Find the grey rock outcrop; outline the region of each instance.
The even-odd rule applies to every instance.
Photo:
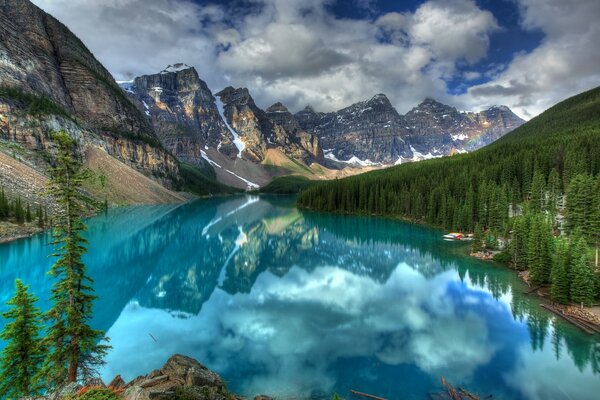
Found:
[[[245,143],[244,153],[248,158],[257,162],[264,160],[267,149],[272,148],[279,149],[285,154],[295,159],[300,160],[307,164],[314,160],[318,161],[322,160],[323,156],[318,138],[314,135],[303,130],[293,115],[282,103],[276,103],[265,111],[257,107],[247,88],[237,88],[229,87],[217,93],[224,105],[224,114],[229,124],[239,135]]]
[[[48,151],[52,146],[48,133],[53,130],[65,129],[82,143],[86,141],[96,142],[110,154],[132,167],[167,184],[178,177],[178,168],[176,160],[162,148],[149,122],[120,89],[110,74],[77,37],[60,22],[27,0],[5,0],[0,3],[0,80],[2,88],[9,88],[12,92],[5,91],[0,98],[0,136],[17,142],[32,150]],[[51,119],[36,118],[28,123],[23,96],[36,96],[47,114],[56,115]]]
[[[179,63],[168,67],[159,73],[137,77],[133,82],[122,83],[121,86],[137,104],[140,109],[149,117],[162,143],[169,150],[180,160],[194,164],[203,164],[202,152],[206,146],[218,148],[221,153],[234,157],[238,153],[233,141],[233,136],[222,119],[215,98],[205,82],[201,80],[195,68]]]
[[[173,355],[160,370],[153,371],[147,375],[138,377],[125,386],[124,396],[125,400],[152,400],[156,399],[175,400],[185,392],[185,398],[203,400],[229,400],[235,397],[227,391],[226,387],[221,377],[192,358],[181,355]]]

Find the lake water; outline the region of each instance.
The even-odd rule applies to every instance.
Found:
[[[439,230],[384,219],[304,213],[294,208],[294,199],[241,196],[200,200],[186,205],[130,207],[112,210],[88,221],[90,246],[86,260],[99,297],[95,307],[94,327],[105,329],[113,347],[101,376],[108,381],[119,372],[127,380],[161,366],[174,352],[192,356],[222,375],[233,391],[249,396],[260,393],[286,398],[330,398],[334,391],[348,399],[350,388],[390,399],[423,399],[440,388],[440,375],[456,385],[495,399],[599,399],[600,387],[600,335],[590,337],[538,307],[539,301],[523,294],[527,289],[508,269],[464,257],[464,244],[443,241]],[[14,278],[20,277],[41,298],[40,307],[47,309],[51,281],[45,273],[51,264],[49,238],[46,234],[0,246],[0,299],[3,305],[12,295]]]

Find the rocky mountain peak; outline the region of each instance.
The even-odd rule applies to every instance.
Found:
[[[194,68],[184,63],[174,63],[176,64],[169,65],[163,70],[159,73],[164,74],[171,73],[175,73],[189,69],[193,69],[196,70]]]
[[[195,68],[182,63],[175,63],[159,73],[137,77],[133,80],[133,84],[124,83],[120,86],[127,92],[150,119],[163,144],[182,161],[198,165],[203,165],[205,160],[202,156],[205,146],[219,147],[221,153],[231,157],[235,157],[236,149],[233,143],[234,138],[221,117],[215,98],[205,82],[201,80]]]
[[[248,105],[252,107],[256,107],[254,101],[247,88],[234,88],[230,86],[215,94],[217,95],[225,105],[236,105],[240,106],[244,105]]]
[[[372,104],[379,104],[392,106],[388,98],[385,94],[377,94],[371,98],[367,103]]]
[[[278,102],[266,109],[267,114],[268,113],[289,113],[289,111],[287,107],[280,102]]]

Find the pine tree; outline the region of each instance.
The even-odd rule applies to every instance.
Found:
[[[534,173],[531,186],[530,203],[531,210],[534,212],[538,212],[542,211],[544,207],[545,191],[545,187],[546,183],[543,175],[537,168]]]
[[[585,240],[581,238],[575,245],[575,250],[572,257],[572,275],[571,296],[571,300],[577,304],[590,305],[593,301],[595,296],[596,282],[596,276],[589,262]]]
[[[29,204],[27,204],[25,216],[25,220],[28,222],[31,222],[32,220],[32,216],[31,209]]]
[[[512,239],[509,245],[509,253],[511,254],[512,262],[514,268],[521,271],[527,269],[527,243],[530,221],[530,214],[526,214],[514,218],[513,223]]]
[[[8,342],[2,353],[0,361],[0,397],[13,399],[36,396],[39,392],[40,388],[39,382],[36,377],[44,356],[44,351],[39,334],[41,330],[42,313],[35,305],[37,298],[28,292],[28,288],[19,279],[15,281],[16,290],[15,296],[6,303],[12,308],[2,314],[3,317],[9,320],[0,336],[4,340]]]
[[[38,227],[43,228],[44,228],[45,224],[44,221],[43,212],[41,206],[39,206],[36,212],[36,216],[37,222]]]
[[[102,365],[108,346],[98,343],[105,338],[103,332],[92,328],[89,324],[92,314],[92,304],[95,298],[92,287],[93,281],[87,274],[82,258],[87,244],[81,233],[87,228],[82,221],[82,197],[79,191],[84,177],[80,163],[73,154],[75,144],[66,133],[60,132],[53,137],[58,146],[58,153],[55,167],[50,170],[51,176],[49,194],[53,195],[62,210],[56,218],[53,243],[56,247],[57,260],[48,273],[56,279],[51,292],[52,307],[46,316],[50,323],[47,333],[46,342],[51,349],[43,364],[42,375],[49,387],[61,385],[66,382],[75,382],[80,377],[84,378],[92,375],[98,366]]]
[[[570,290],[571,288],[570,273],[569,247],[567,242],[563,240],[558,240],[553,260],[551,275],[551,284],[550,294],[553,301],[564,304],[568,304],[570,301]]]
[[[544,284],[549,282],[552,261],[551,256],[552,238],[551,229],[544,219],[544,215],[538,214],[533,217],[529,233],[527,244],[527,260],[530,272],[531,282],[538,284]]]
[[[590,218],[590,233],[595,249],[595,259],[594,263],[596,270],[598,270],[600,261],[599,259],[600,245],[600,174],[598,174],[594,191],[593,192],[593,209]]]

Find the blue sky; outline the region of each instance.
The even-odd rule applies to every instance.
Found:
[[[194,66],[214,92],[226,86],[248,87],[261,108],[281,101],[294,111],[310,104],[319,110],[330,111],[367,99],[378,93],[385,93],[402,114],[429,96],[461,109],[476,111],[497,104],[507,105],[524,118],[529,118],[568,96],[600,85],[600,23],[600,0],[417,0],[405,1],[365,0],[32,0],[38,5],[57,17],[76,33],[119,81],[162,70],[166,65],[181,62]]]

